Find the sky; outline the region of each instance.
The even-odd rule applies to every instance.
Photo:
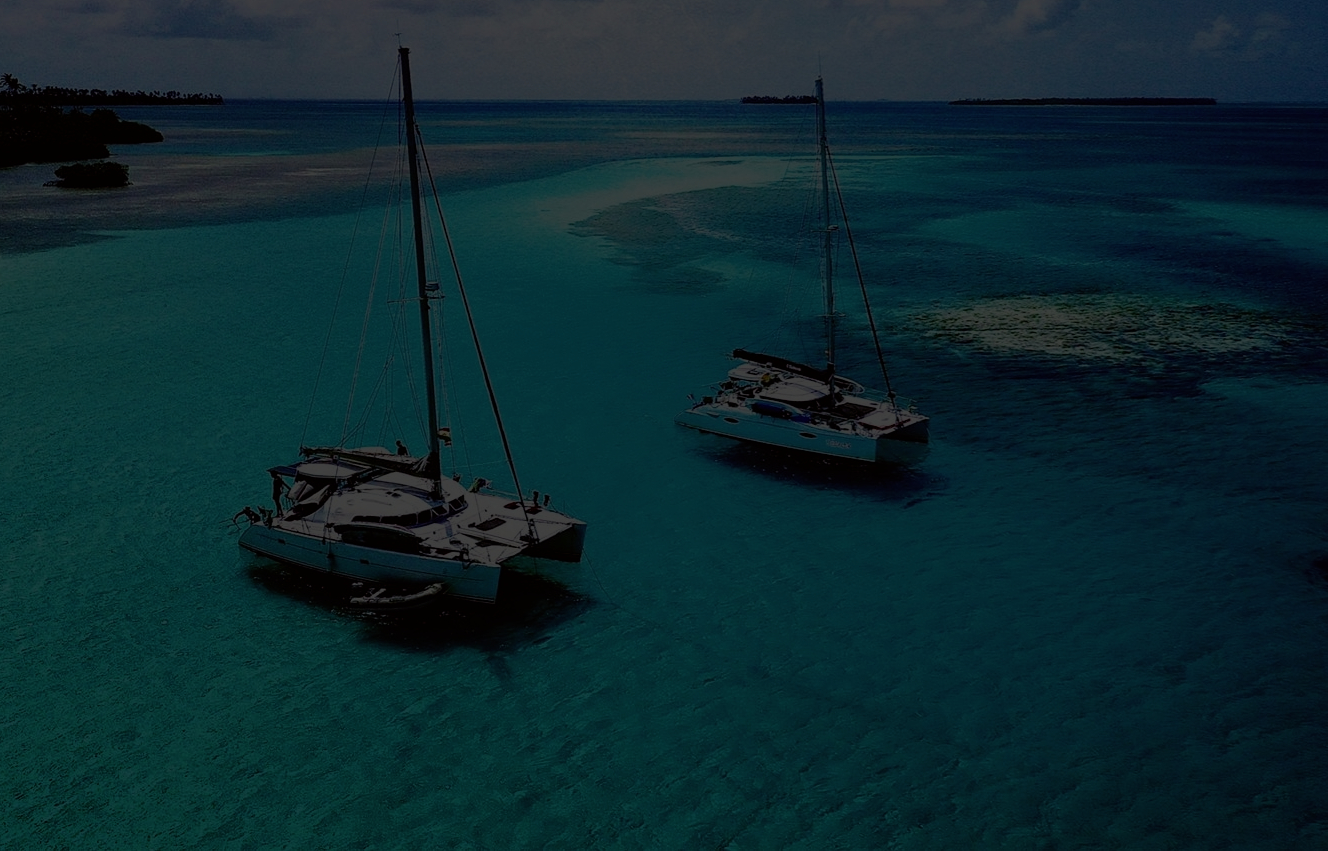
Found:
[[[948,100],[961,98],[1150,96],[1214,97],[1221,101],[1328,101],[1328,2],[1324,0],[0,0],[0,69],[26,84],[216,93],[228,98],[383,99],[390,89],[398,41],[411,48],[417,99],[732,99],[751,94],[808,94],[817,72],[825,74],[828,98],[843,100]]]

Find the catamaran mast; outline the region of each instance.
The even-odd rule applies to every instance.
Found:
[[[435,497],[441,492],[441,467],[439,427],[437,409],[426,268],[425,260],[419,173],[417,159],[416,126],[409,66],[409,48],[399,47],[410,178],[415,256],[417,271],[419,311],[421,326],[424,374],[429,422],[429,455],[426,461],[426,471],[433,479]]]
[[[827,368],[833,377],[835,356],[835,314],[832,260],[832,241],[835,228],[831,224],[831,198],[829,190],[828,165],[828,143],[826,135],[825,107],[822,78],[817,76],[815,84],[817,131],[824,210],[824,231],[823,264],[825,303],[826,354]]]
[[[405,115],[408,132],[409,169],[412,191],[412,204],[424,362],[429,422],[430,455],[427,460],[427,473],[433,480],[433,496],[440,497],[442,489],[441,479],[440,436],[435,396],[433,355],[429,321],[428,286],[424,261],[423,232],[417,156],[417,135],[409,71],[408,48],[400,47]],[[467,317],[480,369],[483,377],[510,472],[517,492],[516,498],[526,519],[529,533],[526,539],[531,542],[539,541],[534,522],[527,510],[503,421],[486,364],[471,310],[442,211],[438,208],[439,219],[457,279],[457,285]],[[431,186],[434,178],[430,169]],[[437,205],[436,189],[433,197]]]

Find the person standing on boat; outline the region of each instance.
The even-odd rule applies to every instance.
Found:
[[[272,479],[272,496],[276,509],[276,513],[279,517],[283,511],[281,498],[288,488],[279,473],[274,470],[270,472]]]

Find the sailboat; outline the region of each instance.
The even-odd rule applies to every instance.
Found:
[[[905,465],[919,461],[927,454],[930,421],[912,404],[899,399],[890,382],[852,238],[827,141],[823,81],[819,76],[815,82],[816,124],[823,215],[821,249],[825,306],[824,329],[826,364],[822,367],[740,348],[732,351],[731,357],[739,362],[722,382],[712,386],[713,393],[696,400],[674,419],[679,425],[743,441],[774,446],[803,453],[881,464]],[[836,318],[833,260],[834,238],[840,227],[832,222],[832,207],[836,207],[850,247],[886,391],[875,391],[836,372]]]
[[[426,396],[428,451],[424,456],[412,456],[400,440],[393,451],[381,446],[301,446],[299,461],[270,468],[274,508],[246,508],[236,515],[249,521],[238,542],[242,548],[287,565],[397,590],[413,598],[439,594],[488,604],[497,600],[502,572],[522,559],[539,558],[580,561],[587,524],[550,506],[549,494],[523,494],[447,228],[437,203],[437,223],[450,254],[476,355],[516,494],[500,493],[482,476],[465,485],[460,474],[442,475],[441,449],[452,442],[451,425],[443,425],[439,412],[431,312],[441,295],[427,265],[420,162],[423,149],[413,103],[408,47],[399,48],[399,64],[409,178],[415,294],[403,300],[417,302],[422,376]],[[377,592],[365,599],[383,599]]]

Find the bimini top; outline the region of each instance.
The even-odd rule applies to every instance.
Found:
[[[784,358],[777,356],[748,351],[741,349],[735,349],[732,354],[732,358],[744,360],[762,365],[786,372],[807,377],[822,382],[829,382],[834,373],[833,365],[828,365],[825,369],[820,369]]]
[[[370,468],[363,465],[351,463],[341,460],[321,459],[281,467],[273,468],[271,472],[313,480],[338,480],[349,479],[367,472]]]

